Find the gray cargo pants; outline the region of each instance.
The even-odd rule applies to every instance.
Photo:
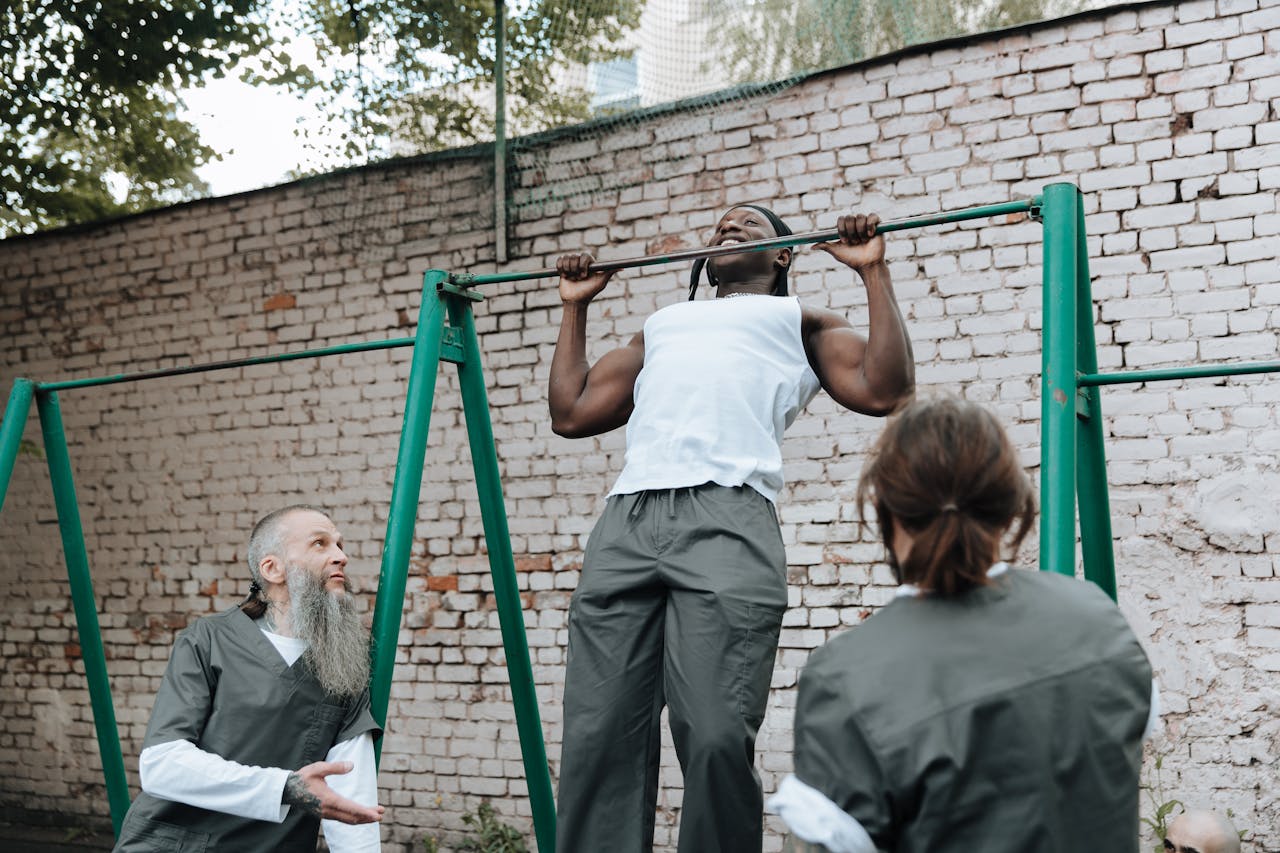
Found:
[[[660,750],[659,715],[665,703],[684,781],[678,849],[683,853],[751,853],[762,848],[762,793],[754,762],[754,743],[764,715],[783,612],[787,601],[785,556],[773,505],[753,488],[707,485],[613,496],[589,538],[581,578],[571,604],[558,806],[557,853],[627,853],[652,850]]]

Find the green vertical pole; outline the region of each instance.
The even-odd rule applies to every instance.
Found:
[[[20,446],[33,395],[34,385],[29,379],[19,378],[15,382],[0,425],[0,509],[3,505]]]
[[[1079,191],[1073,184],[1059,183],[1045,187],[1042,212],[1044,236],[1043,281],[1043,336],[1041,454],[1041,494],[1040,569],[1074,576],[1075,539],[1076,413],[1077,237]]]
[[[439,366],[445,319],[443,300],[437,293],[437,285],[447,279],[447,272],[432,269],[424,275],[424,286],[412,361],[402,430],[372,625],[371,662],[371,713],[385,729],[399,631],[423,474],[429,424]],[[377,754],[380,761],[381,744],[377,743]]]
[[[1080,533],[1085,577],[1095,583],[1115,601],[1117,595],[1102,416],[1099,387],[1090,386],[1078,390],[1083,410],[1080,414],[1083,421],[1077,428],[1077,487]],[[1077,367],[1082,374],[1097,373],[1097,355],[1083,205],[1077,202],[1076,250],[1077,300]]]
[[[469,440],[516,718],[539,852],[550,853],[555,850],[555,805],[519,595],[498,463],[478,342],[469,303],[465,297],[454,295],[449,300],[450,324],[459,330],[465,358],[459,363],[458,369]]]
[[[118,734],[91,576],[63,424],[56,392],[38,392],[36,399],[70,584],[78,634],[102,763],[114,833],[118,835],[130,802],[126,775]]]

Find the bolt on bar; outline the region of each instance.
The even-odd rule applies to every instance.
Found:
[[[1247,375],[1280,372],[1280,362],[1251,362],[1247,363],[1195,366],[1129,371],[1121,373],[1082,373],[1077,379],[1077,385],[1084,387],[1196,378],[1219,377],[1237,375]]]
[[[41,392],[48,392],[123,383],[274,363],[316,357],[413,346],[416,338],[410,337],[377,341],[337,345],[329,347],[214,362],[101,377],[45,383],[39,383],[36,388]]]
[[[838,231],[833,228],[761,240],[717,246],[696,247],[666,254],[611,261],[597,261],[591,265],[590,272],[602,272],[773,249],[838,240]],[[1031,199],[1001,203],[923,216],[881,222],[876,233],[885,233],[1022,212],[1037,212],[1042,201],[1038,196]],[[464,286],[471,286],[556,277],[559,273],[553,268],[529,272],[493,274],[489,275],[455,274],[450,276],[451,282]]]

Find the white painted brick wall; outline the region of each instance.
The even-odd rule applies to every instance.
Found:
[[[515,270],[548,266],[560,252],[586,248],[616,258],[677,249],[704,241],[717,213],[737,201],[771,201],[797,230],[829,225],[836,211],[867,208],[892,218],[1031,195],[1055,180],[1084,187],[1102,369],[1275,358],[1280,340],[1280,6],[1273,0],[1204,0],[1121,9],[851,66],[726,113],[659,117],[591,140],[553,139],[546,185],[513,188],[519,203],[572,174],[627,176],[634,187],[525,208],[510,225]],[[77,230],[0,242],[0,379],[87,376],[412,333],[424,270],[492,271],[488,159],[482,152],[368,169]],[[346,532],[363,592],[376,585],[410,352],[390,350],[61,395],[130,774],[174,633],[195,616],[228,607],[244,595],[243,539],[257,514],[286,500],[328,504]],[[1169,713],[1149,756],[1164,754],[1164,789],[1188,804],[1233,810],[1249,851],[1280,850],[1280,693],[1280,532],[1274,500],[1280,489],[1280,385],[1271,377],[1110,387],[1102,391],[1122,605],[1153,657]],[[424,834],[455,841],[481,796],[526,830],[529,814],[455,376],[445,367],[436,396],[383,763],[387,850],[415,849]],[[623,456],[621,433],[570,442],[549,433],[544,392],[559,312],[553,287],[540,282],[499,285],[477,309],[530,645],[553,773],[558,772],[566,610],[587,535]],[[102,820],[105,800],[46,476],[38,458],[20,458],[0,522],[6,595],[0,612],[0,809]],[[917,352],[923,393],[956,393],[988,403],[1005,419],[1033,476],[1039,459],[1040,227],[1021,216],[892,235],[889,259]],[[818,399],[794,426],[784,451],[791,484],[779,504],[792,589],[758,761],[767,791],[789,770],[794,687],[808,652],[889,600],[892,580],[874,538],[857,530],[851,499],[864,451],[882,425]],[[680,299],[686,271],[653,267],[623,274],[592,311],[592,358],[636,331],[649,312]],[[818,252],[799,252],[794,285],[803,299],[866,322],[865,294]],[[664,740],[657,847],[674,850],[681,786],[670,738]],[[779,850],[778,824],[770,818],[766,850]]]

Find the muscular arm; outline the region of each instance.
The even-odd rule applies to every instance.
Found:
[[[589,303],[608,281],[609,274],[588,275],[587,270],[592,259],[588,254],[562,257],[557,265],[562,275],[560,289],[563,305],[562,322],[551,366],[549,389],[549,403],[553,432],[566,437],[586,437],[606,432],[626,423],[634,407],[633,394],[635,380],[644,364],[643,333],[635,335],[627,345],[607,353],[593,366],[588,363],[586,355],[586,323]]]
[[[910,400],[914,393],[914,357],[904,321],[895,297],[888,268],[884,261],[884,239],[874,233],[879,217],[847,216],[840,218],[841,241],[817,246],[857,271],[867,292],[870,322],[866,339],[857,333],[846,318],[832,311],[810,308],[804,314],[804,334],[806,350],[811,364],[826,391],[842,406],[868,415],[886,415]]]

